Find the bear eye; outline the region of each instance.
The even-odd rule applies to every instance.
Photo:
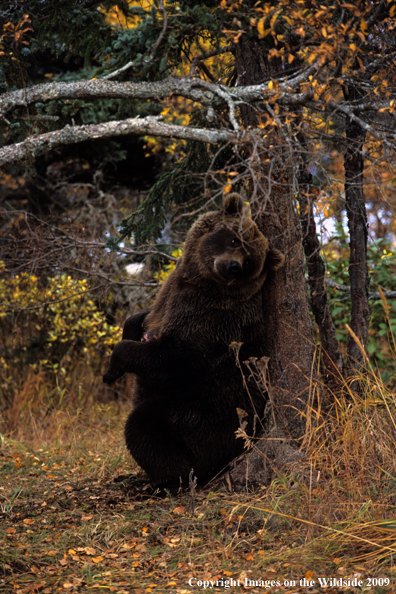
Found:
[[[242,244],[241,243],[240,239],[236,238],[233,238],[231,241],[231,245],[234,247],[238,247]]]

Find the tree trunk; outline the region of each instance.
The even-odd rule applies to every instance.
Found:
[[[360,346],[351,334],[348,338],[347,348],[348,360],[348,367],[357,371],[364,358],[362,347],[366,347],[367,341],[370,317],[368,296],[369,284],[369,278],[367,264],[367,217],[363,193],[363,161],[362,150],[365,136],[365,132],[359,124],[347,116],[346,121],[346,140],[347,144],[344,159],[345,181],[345,193],[346,207],[350,237],[350,250],[349,269],[351,300],[351,319],[350,328],[360,342]],[[344,91],[345,98],[349,101],[361,100],[361,95],[354,85],[349,85]]]
[[[295,203],[294,193],[293,172],[297,166],[290,148],[279,135],[263,140],[262,146],[253,151],[249,158],[255,177],[252,181],[252,211],[257,223],[271,245],[285,254],[285,266],[268,277],[263,290],[263,307],[268,330],[265,338],[267,354],[270,359],[269,365],[272,399],[276,409],[275,417],[284,430],[295,438],[302,437],[305,427],[304,415],[310,390],[314,356],[313,324],[310,317],[305,280],[305,265],[300,224]],[[261,83],[271,75],[269,64],[266,56],[268,49],[263,42],[252,40],[243,35],[235,47],[238,85],[248,85]],[[257,111],[249,106],[241,106],[241,114],[244,127],[258,125]]]
[[[311,306],[319,332],[320,340],[323,351],[323,357],[327,383],[331,386],[339,385],[343,378],[343,362],[331,314],[325,280],[325,265],[320,252],[320,245],[315,224],[313,208],[313,195],[310,190],[311,186],[312,176],[306,165],[304,152],[298,178],[299,188],[300,219],[302,228],[302,237],[308,272],[308,278],[310,290]],[[302,137],[300,143],[305,150],[305,143]]]

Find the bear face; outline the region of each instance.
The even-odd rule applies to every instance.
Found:
[[[266,327],[262,306],[262,289],[268,270],[280,268],[284,256],[278,251],[269,248],[268,242],[245,211],[242,199],[233,193],[226,198],[223,208],[200,217],[189,231],[181,260],[163,285],[151,310],[137,314],[125,322],[123,340],[115,346],[104,381],[109,384],[127,372],[135,374],[133,408],[126,423],[125,436],[128,449],[136,461],[147,473],[153,485],[170,487],[187,481],[192,468],[200,483],[213,477],[244,449],[243,441],[236,439],[235,433],[239,426],[238,408],[246,412],[248,435],[263,417],[267,396],[242,363],[252,357],[259,358],[265,355],[263,338]],[[239,344],[237,356],[231,344]]]
[[[230,293],[242,299],[248,298],[253,294],[260,290],[269,270],[276,270],[283,265],[284,257],[278,250],[269,248],[268,241],[260,231],[247,212],[241,197],[234,193],[226,197],[223,207],[220,211],[204,214],[192,227],[188,235],[180,264],[181,274],[187,282],[202,287],[205,282],[210,286],[213,294],[217,293],[226,294],[228,288]]]
[[[208,275],[213,277],[214,281],[227,284],[236,283],[242,284],[254,278],[258,278],[261,274],[268,249],[267,240],[263,237],[250,238],[239,229],[234,230],[228,226],[223,226],[203,236],[199,246],[200,260]],[[261,257],[256,257],[258,252]]]

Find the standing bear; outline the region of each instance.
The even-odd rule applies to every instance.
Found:
[[[162,287],[152,309],[132,316],[125,323],[122,341],[115,346],[104,381],[110,384],[127,372],[136,374],[132,409],[125,427],[126,444],[135,461],[146,471],[153,486],[171,487],[187,481],[191,470],[201,483],[211,479],[242,451],[245,443],[234,435],[239,425],[238,407],[247,413],[247,432],[252,431],[255,420],[263,417],[267,396],[252,378],[243,362],[252,357],[260,358],[264,355],[263,340],[265,329],[262,307],[262,287],[268,271],[282,267],[284,256],[277,250],[269,248],[268,241],[244,210],[244,203],[238,194],[229,194],[221,210],[204,214],[194,224],[188,234],[182,258]],[[240,343],[239,351],[230,347],[231,343]]]

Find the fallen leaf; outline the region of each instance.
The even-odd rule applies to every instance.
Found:
[[[85,547],[83,550],[86,554],[92,556],[96,554],[96,550],[94,548],[90,547]]]
[[[9,534],[14,534],[16,533],[16,529],[12,527],[8,528],[7,527],[6,533]]]

